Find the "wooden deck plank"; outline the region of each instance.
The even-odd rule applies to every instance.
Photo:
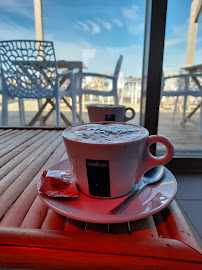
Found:
[[[202,253],[202,247],[200,247],[198,243],[195,238],[195,237],[185,219],[181,212],[180,212],[176,202],[174,199],[163,211],[162,209],[162,215],[164,219],[169,225],[170,230],[172,234],[172,238],[177,240],[190,246],[194,248]]]
[[[131,231],[131,235],[134,237],[140,237],[144,235],[146,237],[159,237],[156,227],[153,217],[154,216],[148,216],[150,217],[146,217],[146,218],[131,222],[130,223]]]
[[[26,152],[27,156],[22,153],[23,162],[22,160],[19,164],[19,158],[18,156],[6,164],[1,168],[0,169],[0,179],[2,179],[0,182],[0,195],[4,192],[11,183],[28,167],[38,156],[48,145],[50,143],[57,137],[60,135],[56,132],[52,132],[54,133],[49,133],[47,134],[39,140],[37,141],[38,145],[31,146],[31,149],[28,149],[27,154]],[[32,150],[32,152],[29,151]]]
[[[85,231],[86,225],[87,225],[86,222],[84,222],[76,220],[69,218],[68,217],[66,222],[65,222],[63,230],[66,231],[74,232],[78,232]]]
[[[165,222],[164,221],[163,217],[161,212],[158,213],[154,215],[153,216],[155,224],[158,234],[160,238],[172,239],[172,235],[168,224]]]
[[[62,141],[59,145],[40,170],[38,172],[33,179],[20,196],[9,209],[4,216],[0,224],[5,226],[10,226],[19,227],[22,222],[33,202],[37,196],[38,192],[37,193],[36,183],[38,179],[41,175],[43,171],[44,170],[48,168],[52,165],[60,160],[61,156],[65,150],[63,142]],[[26,200],[26,204],[24,203]]]
[[[42,224],[41,229],[44,230],[63,230],[66,218],[65,217],[60,215],[53,211],[54,210],[49,209],[45,218]]]
[[[48,210],[48,208],[42,201],[39,197],[40,196],[37,196],[29,210],[22,223],[20,226],[20,228],[27,228],[34,229],[38,229],[40,228],[43,221]]]
[[[124,222],[126,223],[118,223],[110,224],[109,228],[109,232],[115,234],[113,233],[118,234],[116,233],[120,234],[124,234],[129,235],[130,233],[130,224],[127,223],[129,222]]]
[[[86,223],[85,226],[85,228],[84,228],[86,231],[92,233],[90,234],[101,233],[99,232],[106,233],[110,233],[110,224],[106,224],[92,223]]]
[[[5,189],[5,187],[4,185],[4,189],[4,193],[1,195],[0,200],[1,209],[0,210],[0,219],[12,204],[24,190],[48,159],[50,155],[54,152],[55,148],[61,143],[61,138],[60,136],[57,138],[50,138],[54,140],[50,143],[49,141],[43,144],[43,148],[42,146],[38,149],[37,150],[35,154],[36,154],[37,158],[33,160],[32,161],[27,168],[23,170],[18,178],[15,177],[15,169],[14,172],[12,182],[13,182],[10,186]],[[5,186],[7,182],[3,180],[7,177],[5,177],[0,183],[3,181]]]
[[[8,161],[17,155],[22,152],[22,149],[26,149],[35,139],[37,134],[41,133],[40,131],[36,131],[34,132],[30,132],[22,135],[22,137],[14,144],[8,146],[1,150],[0,154],[0,158],[3,157],[0,161],[0,167],[2,167],[3,162],[7,163],[7,161]],[[40,135],[43,136],[43,135],[44,134]],[[5,161],[6,159],[6,162]]]
[[[7,135],[13,130],[8,128],[7,130],[0,129],[0,137],[5,134],[7,134]]]
[[[3,132],[5,133],[4,134],[0,136],[0,142],[2,145],[5,141],[6,142],[11,139],[15,137],[18,132],[19,134],[19,130],[12,130],[8,133]]]
[[[61,159],[62,160],[64,160],[68,158],[68,156],[66,152],[65,152]]]
[[[0,146],[0,150],[12,145],[17,144],[15,143],[19,143],[18,140],[22,138],[20,137],[24,136],[22,135],[26,133],[31,133],[32,131],[25,130],[17,131],[15,129],[15,133],[9,136],[6,136],[6,138],[3,138],[1,143]],[[13,138],[10,138],[11,137]]]

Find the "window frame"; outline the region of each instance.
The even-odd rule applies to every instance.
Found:
[[[164,48],[165,36],[166,18],[167,12],[167,0],[146,0],[145,23],[143,57],[142,80],[141,94],[140,115],[140,125],[148,129],[150,135],[155,135],[158,131],[158,127],[159,111],[161,92],[161,85],[163,65]],[[202,172],[202,158],[188,157],[175,157],[165,166],[170,170],[174,172]],[[151,145],[151,152],[154,156],[156,153],[156,145]]]

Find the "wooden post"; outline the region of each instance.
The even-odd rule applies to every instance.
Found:
[[[202,6],[202,0],[192,0],[190,15],[189,24],[188,39],[187,46],[186,65],[187,66],[193,65],[194,63],[194,58],[196,42],[197,37],[198,21],[199,16],[201,12]]]
[[[42,0],[34,0],[34,5],[35,21],[35,26],[36,36],[36,40],[42,40],[44,39],[43,26],[43,19],[42,4]]]

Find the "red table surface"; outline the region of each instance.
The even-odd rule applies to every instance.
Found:
[[[7,128],[1,127],[0,132],[0,219],[0,268],[33,269],[62,269],[66,268],[73,269],[169,269],[202,269],[202,260],[201,249],[193,234],[176,203],[175,199],[167,208],[156,214],[130,223],[131,232],[128,228],[128,223],[114,224],[97,224],[81,222],[63,217],[48,208],[40,199],[37,193],[36,182],[44,169],[67,157],[61,135],[61,129]]]

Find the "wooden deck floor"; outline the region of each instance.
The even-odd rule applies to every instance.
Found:
[[[177,113],[174,122],[172,119],[172,111],[170,108],[169,110],[161,109],[159,116],[159,125],[158,134],[166,136],[171,140],[174,145],[175,152],[175,156],[191,156],[202,157],[202,137],[199,133],[199,127],[191,123],[186,123],[185,127],[181,127],[182,113]],[[9,117],[8,126],[18,126],[20,125],[18,109],[18,103],[14,100],[9,103]],[[37,110],[37,102],[33,100],[25,100],[26,122],[28,122],[33,117]],[[129,106],[134,108],[136,112],[136,118],[129,122],[130,123],[139,124],[139,104],[134,105],[129,103],[124,103],[125,106]],[[65,104],[61,103],[61,110],[67,117],[72,122],[72,117],[71,113]],[[56,121],[54,114],[47,120],[46,126],[55,126]],[[83,118],[84,122],[89,122],[88,116],[86,108],[83,113]],[[160,154],[163,150],[162,145],[157,145],[157,149]],[[199,113],[196,113],[193,118],[195,121],[199,121]],[[61,126],[66,126],[61,120]],[[37,121],[36,126],[38,126],[41,124]],[[46,109],[49,111],[50,107]]]

